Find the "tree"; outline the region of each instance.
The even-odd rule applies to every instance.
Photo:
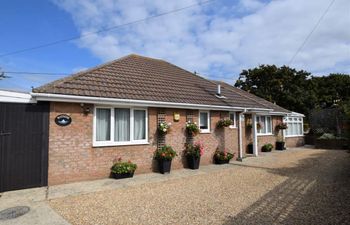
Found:
[[[311,109],[315,107],[317,101],[317,97],[315,91],[315,84],[312,80],[311,73],[302,70],[298,71],[287,66],[277,67],[274,65],[260,65],[259,67],[242,71],[238,80],[236,81],[235,86],[279,105],[290,110],[302,113],[308,115]]]

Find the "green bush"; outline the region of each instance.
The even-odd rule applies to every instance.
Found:
[[[111,169],[111,172],[116,174],[120,174],[131,173],[135,171],[137,167],[138,166],[130,161],[126,162],[121,162],[121,158],[119,158],[117,163],[114,164]]]
[[[262,152],[271,152],[271,151],[273,147],[274,146],[270,143],[267,144],[266,143],[263,147],[262,145]]]

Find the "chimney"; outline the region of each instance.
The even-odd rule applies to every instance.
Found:
[[[220,96],[221,96],[221,86],[219,83],[217,86],[217,95]]]

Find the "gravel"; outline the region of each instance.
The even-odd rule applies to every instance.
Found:
[[[247,159],[243,162],[234,162],[231,166],[204,174],[175,179],[159,183],[148,183],[125,188],[51,200],[50,205],[71,224],[350,224],[350,155],[347,151],[306,149],[294,149],[281,152],[266,153],[260,157]]]

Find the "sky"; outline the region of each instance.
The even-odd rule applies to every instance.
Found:
[[[169,14],[104,32],[89,35],[79,39],[64,42],[43,48],[0,57],[0,69],[5,71],[48,72],[56,75],[18,74],[6,74],[12,78],[0,80],[0,88],[26,91],[65,76],[132,53],[166,60],[192,72],[196,72],[207,78],[225,81],[233,85],[242,70],[256,67],[262,64],[288,65],[299,70],[306,70],[317,76],[326,75],[330,73],[350,73],[350,0],[344,0],[324,0],[213,0],[207,3]],[[2,0],[0,4],[0,55],[81,35],[171,11],[206,1],[207,0],[178,0],[174,1],[154,0],[35,0],[28,1],[17,0]],[[329,10],[324,14],[330,4]],[[320,23],[316,26],[321,17]]]

